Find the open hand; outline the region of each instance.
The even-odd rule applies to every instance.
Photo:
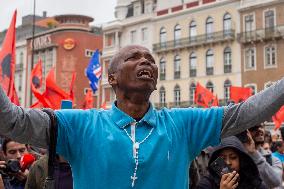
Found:
[[[223,174],[220,182],[220,189],[236,189],[238,185],[238,184],[237,180],[238,182],[239,174],[235,171],[233,171],[233,172],[225,174]]]
[[[244,147],[245,147],[248,153],[252,154],[256,152],[256,147],[253,139],[252,138],[252,137],[249,131],[247,131],[248,141],[247,143],[244,143]]]

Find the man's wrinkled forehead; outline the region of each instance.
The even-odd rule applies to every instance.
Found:
[[[120,50],[120,56],[123,58],[125,58],[132,55],[132,54],[139,53],[143,53],[150,54],[150,52],[147,48],[140,46],[130,46],[126,47]]]

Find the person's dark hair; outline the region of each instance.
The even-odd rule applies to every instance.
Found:
[[[264,141],[265,142],[269,143],[270,145],[272,143],[272,139],[271,132],[267,130],[265,130]]]
[[[281,134],[282,140],[284,140],[284,127],[280,127],[279,129]]]
[[[239,187],[241,188],[245,188],[249,189],[258,188],[261,184],[261,179],[257,177],[256,179],[255,174],[256,173],[251,172],[250,167],[250,162],[243,156],[239,154],[240,167],[240,171],[239,172],[240,178]]]
[[[283,146],[283,141],[276,141],[272,143],[271,151],[274,152],[276,152],[278,149],[279,148]]]
[[[235,152],[236,152],[239,158],[239,179],[240,177],[239,184],[239,188],[253,189],[258,188],[261,184],[261,179],[257,177],[256,179],[255,175],[255,172],[253,172],[253,169],[250,169],[252,163],[254,163],[252,159],[248,159],[248,155],[246,156],[245,157],[244,152],[242,152],[238,149],[233,147],[226,147],[219,151],[217,155],[214,157],[218,157],[223,149],[231,149]]]
[[[2,146],[2,150],[5,155],[7,154],[6,150],[7,152],[7,144],[10,142],[17,142],[9,138],[5,138],[3,141]],[[28,149],[28,144],[26,144],[25,145]]]
[[[9,138],[5,138],[2,144],[2,150],[4,154],[6,154],[7,146],[8,143],[12,141],[13,140]]]

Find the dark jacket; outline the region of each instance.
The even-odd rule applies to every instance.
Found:
[[[25,189],[43,189],[44,183],[47,176],[48,166],[48,158],[47,156],[43,156],[43,157],[34,163],[30,169],[30,170],[25,187]],[[68,163],[63,162],[59,162],[58,158],[57,160],[58,160],[55,165],[54,173],[55,177],[55,189],[72,189],[73,187],[73,182],[71,168]]]
[[[231,148],[238,152],[240,164],[240,169],[239,173],[240,177],[239,183],[237,189],[267,189],[263,183],[260,177],[258,169],[256,165],[249,155],[246,152],[242,144],[236,137],[232,136],[233,137],[229,137],[222,140],[220,145],[214,148],[214,149],[210,158],[208,166],[217,158],[222,150],[226,148]],[[209,174],[201,178],[201,179],[196,188],[199,189],[219,189],[220,187],[220,182],[221,178],[209,167]]]

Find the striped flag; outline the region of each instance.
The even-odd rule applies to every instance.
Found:
[[[102,70],[99,60],[99,50],[97,49],[93,55],[86,70],[86,74],[89,80],[90,86],[92,89],[94,93],[98,88],[99,79],[101,78]]]

